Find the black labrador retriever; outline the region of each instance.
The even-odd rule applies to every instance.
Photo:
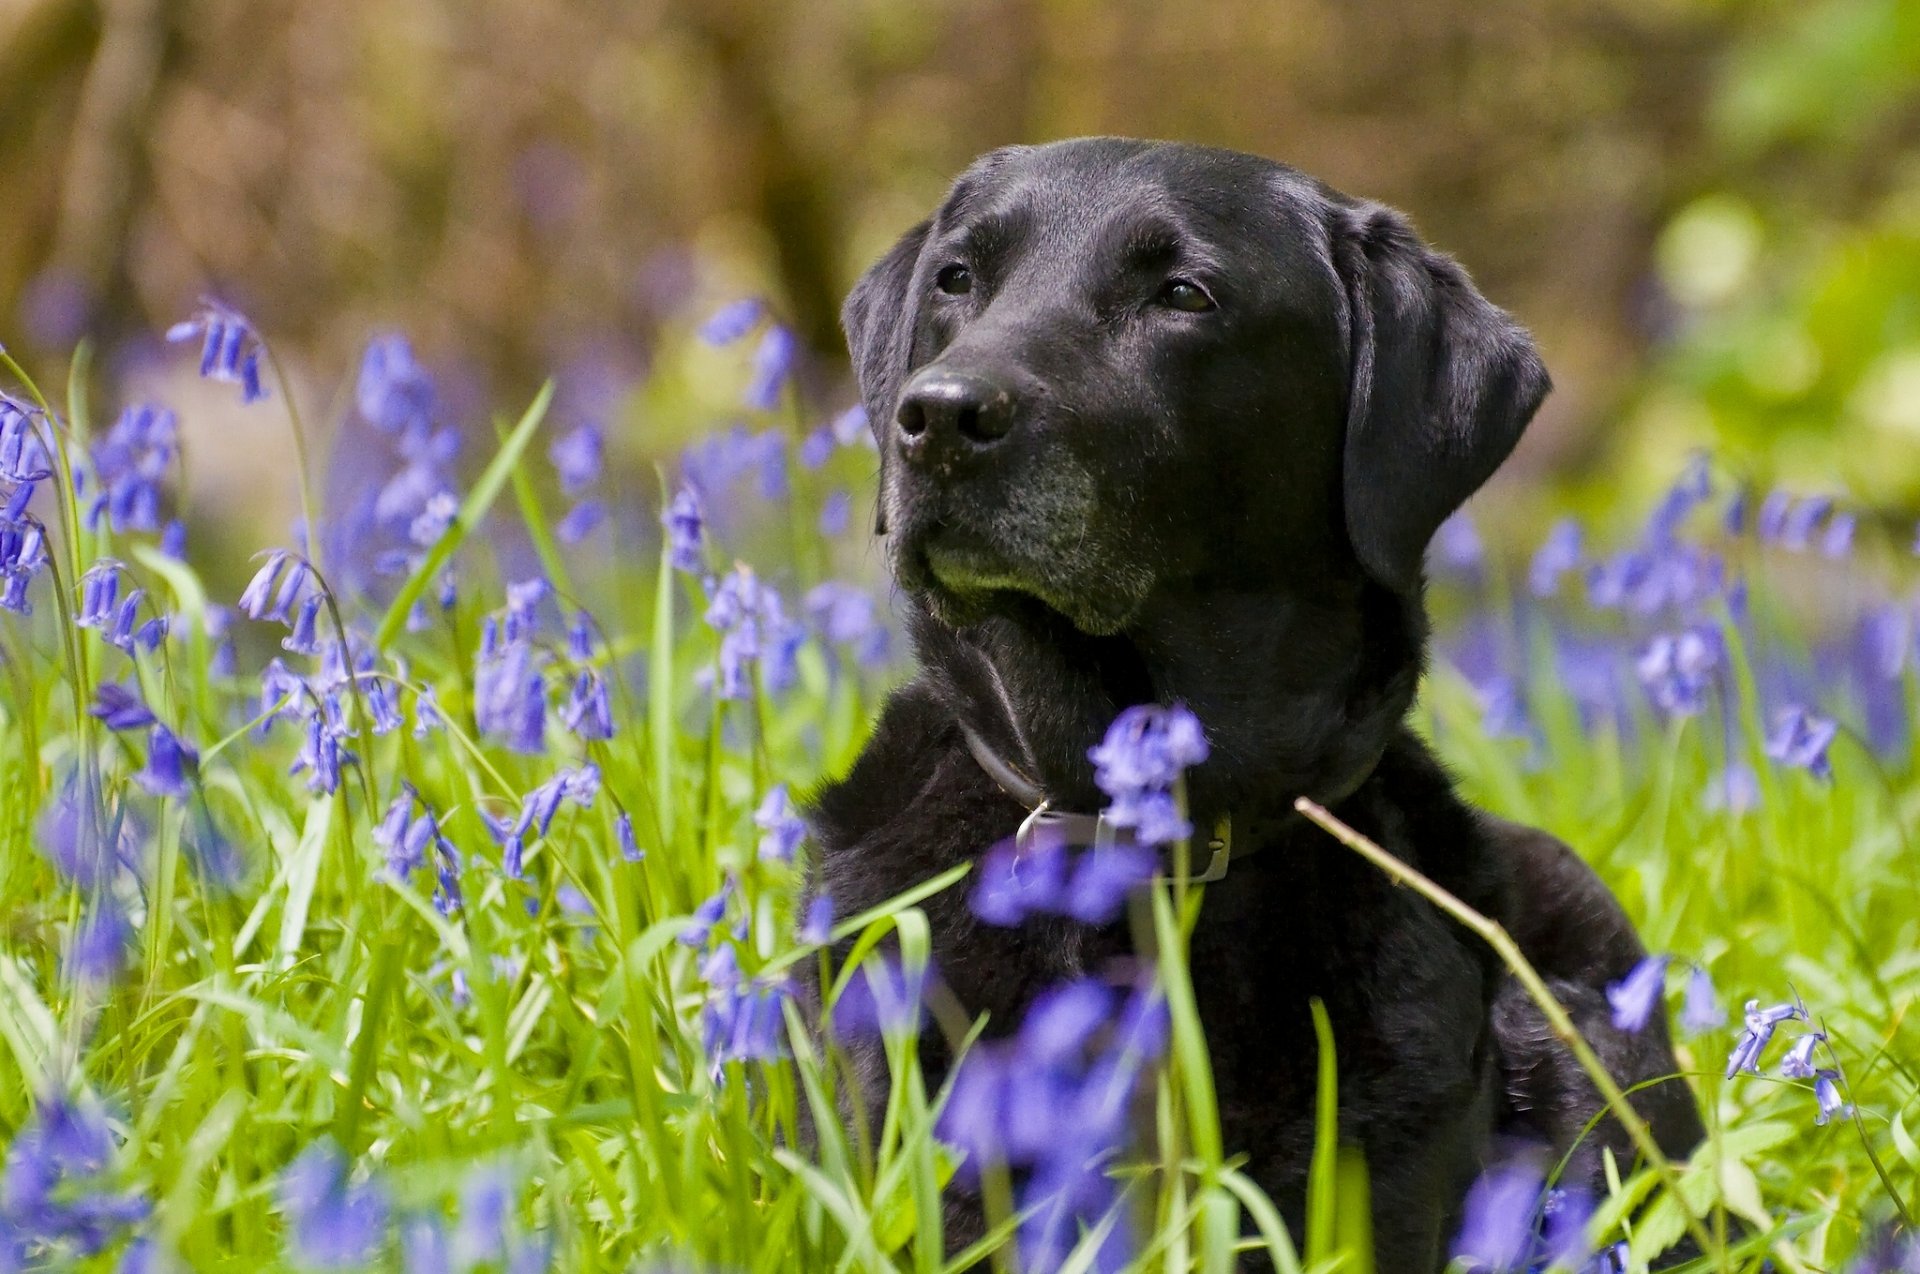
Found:
[[[1299,1231],[1311,1145],[1316,1052],[1308,1002],[1325,1001],[1338,1043],[1341,1136],[1362,1146],[1371,1171],[1379,1268],[1396,1273],[1440,1269],[1465,1189],[1503,1135],[1531,1134],[1594,1180],[1603,1144],[1631,1164],[1633,1150],[1616,1124],[1582,1135],[1602,1103],[1485,944],[1291,811],[1306,794],[1513,932],[1624,1087],[1676,1073],[1664,1020],[1633,1036],[1613,1030],[1603,990],[1644,954],[1625,914],[1585,864],[1552,837],[1469,808],[1406,720],[1424,664],[1423,554],[1433,532],[1504,460],[1550,386],[1530,337],[1394,212],[1257,157],[1189,145],[1097,138],[989,153],[858,282],[843,317],[882,461],[879,519],[909,611],[920,674],[892,696],[852,773],[819,794],[811,815],[820,857],[813,882],[848,912],[880,901],[1011,836],[1031,811],[987,770],[996,759],[1033,778],[1052,808],[1091,813],[1103,805],[1087,751],[1129,704],[1184,702],[1204,725],[1212,756],[1187,777],[1194,826],[1231,816],[1234,860],[1206,892],[1191,961],[1227,1142]],[[927,902],[942,979],[966,1008],[1008,1032],[1037,991],[1127,954],[1127,930],[1043,918],[1014,929],[982,925],[956,889]],[[1690,1090],[1680,1079],[1643,1088],[1636,1099],[1666,1150],[1683,1155],[1702,1135]],[[978,1232],[966,1206],[949,1206],[952,1236]],[[933,1039],[924,1046],[936,1078],[947,1059]]]

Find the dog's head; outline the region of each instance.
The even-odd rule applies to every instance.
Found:
[[[945,623],[966,624],[1018,596],[1036,598],[1091,635],[1121,633],[1159,589],[1333,585],[1359,576],[1412,597],[1430,535],[1506,457],[1549,386],[1530,338],[1389,208],[1345,197],[1280,164],[1230,152],[1167,143],[1090,139],[992,152],[963,173],[933,216],[907,233],[855,286],[842,316],[883,463],[879,513],[898,580]]]

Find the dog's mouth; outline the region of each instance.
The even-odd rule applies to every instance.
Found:
[[[1007,554],[976,533],[964,530],[942,527],[933,532],[921,548],[929,577],[943,588],[962,595],[1008,590],[1021,591],[1032,588],[1030,575],[1018,567]]]

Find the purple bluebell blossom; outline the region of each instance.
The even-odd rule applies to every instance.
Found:
[[[252,577],[237,602],[238,610],[256,620],[265,618],[273,597],[276,585],[292,554],[285,550],[274,550],[266,554],[265,560]]]
[[[7,1268],[65,1268],[101,1253],[150,1215],[151,1205],[142,1193],[114,1190],[109,1176],[115,1140],[99,1103],[52,1093],[38,1101],[6,1152],[4,1173],[0,1175],[0,1260],[16,1255],[20,1262]],[[24,1253],[31,1250],[38,1252],[32,1264],[26,1264]]]
[[[599,480],[604,460],[605,447],[603,430],[596,424],[583,422],[554,441],[549,447],[548,457],[559,477],[563,493],[576,497]]]
[[[12,517],[0,520],[0,608],[25,616],[32,614],[32,607],[27,595],[27,590],[33,578],[47,561],[44,531],[37,522]]]
[[[560,714],[567,728],[583,740],[600,741],[611,739],[615,733],[608,687],[596,671],[588,669],[580,671],[575,677],[569,697]]]
[[[1764,747],[1766,755],[1786,766],[1803,769],[1820,781],[1830,781],[1833,776],[1827,750],[1837,735],[1837,723],[1796,704],[1779,710],[1773,716]]]
[[[696,948],[705,948],[710,940],[712,928],[721,920],[732,891],[732,884],[730,880],[720,890],[705,900],[696,908],[689,921],[677,935],[679,941],[685,945]]]
[[[717,992],[706,1001],[702,1011],[703,1043],[710,1062],[716,1070],[726,1062],[754,1060],[771,1061],[787,1055],[782,1005],[791,993],[785,983],[749,980],[734,988]]]
[[[839,414],[831,421],[829,427],[836,442],[844,448],[860,444],[874,445],[864,404],[855,404]]]
[[[830,643],[850,649],[859,664],[871,667],[883,662],[888,651],[889,637],[886,628],[879,622],[875,600],[866,590],[838,581],[827,581],[811,589],[804,597],[803,605],[810,623]]]
[[[1694,965],[1687,980],[1684,1002],[1680,1020],[1684,1028],[1691,1032],[1698,1033],[1718,1028],[1724,1021],[1724,1013],[1718,1001],[1711,976],[1703,966]]]
[[[1711,812],[1724,812],[1737,817],[1750,813],[1759,806],[1761,795],[1757,773],[1751,767],[1740,761],[1733,761],[1710,778],[1702,798],[1704,807]]]
[[[109,893],[104,892],[92,904],[74,932],[69,950],[68,969],[71,975],[83,982],[102,984],[115,980],[126,967],[132,938],[131,924],[120,906]]]
[[[1778,542],[1783,547],[1797,552],[1809,549],[1813,537],[1820,529],[1833,507],[1832,498],[1823,496],[1814,496],[1792,503],[1781,521]]]
[[[1531,561],[1529,571],[1529,589],[1535,597],[1545,598],[1554,595],[1558,590],[1562,576],[1578,569],[1582,556],[1583,543],[1581,527],[1576,519],[1564,518],[1554,524],[1544,542]]]
[[[1815,1122],[1819,1126],[1825,1126],[1835,1117],[1845,1119],[1852,1115],[1853,1105],[1844,1099],[1840,1086],[1841,1076],[1837,1070],[1824,1068],[1817,1071],[1814,1076],[1814,1088],[1818,1111]]]
[[[364,419],[382,433],[404,437],[425,435],[431,430],[438,397],[431,377],[416,359],[408,339],[399,333],[385,333],[372,338],[364,351],[356,384],[356,406]]]
[[[372,733],[377,736],[383,736],[399,728],[405,723],[400,713],[393,684],[388,678],[380,676],[364,676],[357,679],[362,687]]]
[[[1775,488],[1763,499],[1755,519],[1755,534],[1764,543],[1778,543],[1785,533],[1789,515],[1794,508],[1795,502],[1791,493],[1781,488]]]
[[[1469,515],[1462,509],[1455,512],[1443,522],[1434,535],[1430,551],[1433,561],[1441,569],[1458,575],[1472,575],[1478,572],[1484,563],[1485,547],[1478,531]]]
[[[1913,611],[1909,604],[1892,603],[1875,607],[1860,621],[1859,638],[1866,665],[1884,680],[1898,680],[1904,673],[1913,655],[1914,635]]]
[[[554,533],[561,543],[572,545],[582,542],[604,523],[606,514],[602,501],[590,499],[581,501],[573,507],[555,524]]]
[[[80,578],[81,602],[74,621],[78,627],[109,629],[114,621],[119,595],[122,564],[113,559],[104,557],[91,566]]]
[[[763,411],[770,411],[779,406],[782,392],[791,377],[799,352],[798,340],[790,328],[775,323],[764,332],[753,356],[752,376],[744,397],[748,406]]]
[[[95,700],[88,711],[113,731],[140,729],[154,724],[155,717],[136,691],[115,682],[104,682],[97,688]]]
[[[540,623],[540,607],[552,594],[552,587],[544,577],[535,577],[511,583],[507,586],[505,615],[501,630],[504,640],[511,642],[533,638],[538,634]]]
[[[318,632],[318,621],[324,598],[317,593],[310,596],[303,601],[287,637],[282,640],[282,648],[293,653],[312,655],[320,653],[321,643]]]
[[[1544,1178],[1537,1168],[1527,1163],[1506,1163],[1485,1170],[1469,1190],[1462,1211],[1462,1228],[1452,1247],[1452,1258],[1477,1274],[1504,1274],[1529,1268],[1540,1216]]]
[[[669,564],[676,570],[698,574],[702,568],[701,551],[704,523],[699,497],[692,487],[682,486],[673,496],[662,516],[662,522],[667,534]]]
[[[1758,999],[1747,1001],[1744,1011],[1744,1030],[1731,1053],[1726,1070],[1726,1078],[1730,1079],[1741,1070],[1759,1075],[1759,1062],[1779,1025],[1788,1020],[1807,1021],[1807,1013],[1797,1004],[1783,1004],[1762,1008]]]
[[[754,814],[754,823],[761,831],[757,852],[762,861],[789,862],[806,834],[806,826],[793,810],[785,784],[776,784],[768,790]]]
[[[1725,532],[1731,536],[1739,536],[1745,533],[1751,499],[1751,488],[1743,484],[1736,489],[1730,499],[1724,512],[1722,522]]]
[[[631,816],[627,811],[621,810],[617,815],[615,821],[616,842],[623,859],[630,863],[638,863],[645,859],[645,851],[638,845]]]
[[[454,523],[460,507],[459,499],[451,490],[442,488],[429,496],[408,525],[408,537],[414,544],[424,548],[437,543]]]
[[[1185,770],[1206,760],[1209,750],[1199,722],[1184,706],[1143,704],[1125,709],[1110,725],[1102,741],[1088,752],[1095,766],[1095,781],[1111,800],[1105,818],[1116,827],[1131,829],[1138,841],[1152,846],[1191,836],[1191,828],[1178,809],[1171,790]]]
[[[743,700],[753,692],[752,668],[759,666],[766,689],[776,692],[789,688],[797,676],[795,657],[806,630],[788,619],[780,594],[743,564],[715,583],[705,619],[722,637],[715,672],[715,685],[722,698]]]
[[[1086,924],[1103,925],[1115,920],[1133,892],[1152,878],[1159,865],[1158,857],[1153,850],[1139,844],[1117,844],[1088,850],[1079,855],[1061,902],[1063,913]]]
[[[167,329],[166,338],[171,343],[200,339],[202,347],[199,375],[204,379],[241,386],[243,402],[251,404],[267,397],[261,374],[261,358],[265,348],[262,340],[245,317],[219,302],[208,300],[192,317]]]
[[[1857,515],[1849,511],[1840,511],[1833,515],[1821,537],[1820,548],[1822,555],[1830,559],[1843,559],[1851,553],[1857,525]]]
[[[851,522],[852,495],[846,489],[836,489],[829,494],[822,504],[817,523],[818,530],[824,536],[831,538],[838,537],[846,533]]]
[[[1653,702],[1669,715],[1677,717],[1697,715],[1703,708],[1721,658],[1717,634],[1697,629],[1687,629],[1677,633],[1663,633],[1655,636],[1636,661],[1635,671]]]
[[[757,298],[744,298],[729,303],[714,312],[698,329],[698,338],[709,345],[724,346],[741,340],[759,323],[765,310],[764,302]]]
[[[93,451],[93,466],[98,485],[86,514],[88,527],[97,528],[103,517],[116,532],[160,530],[161,482],[177,451],[177,419],[173,412],[154,404],[129,405]]]
[[[415,696],[413,738],[424,739],[431,733],[445,729],[445,721],[437,702],[437,697],[432,686],[428,684],[420,687]]]
[[[181,799],[190,794],[189,778],[197,768],[198,753],[164,725],[157,722],[150,727],[147,765],[133,775],[135,781],[153,795]]]
[[[546,682],[533,647],[525,641],[508,641],[489,654],[483,646],[474,677],[474,717],[482,732],[502,738],[511,750],[535,756],[545,751]]]
[[[290,774],[305,774],[309,792],[331,794],[339,788],[343,767],[357,762],[357,756],[345,747],[345,730],[323,709],[315,709],[306,714],[302,747],[289,770]]]
[[[969,897],[969,907],[977,917],[990,924],[1009,928],[1023,923],[1029,915],[1057,913],[1063,903],[1067,878],[1067,849],[1059,836],[1042,829],[1025,853],[1020,852],[1013,840],[1004,841],[990,849],[979,860],[975,886]]]
[[[1670,957],[1663,955],[1649,955],[1642,958],[1625,977],[1607,986],[1606,993],[1611,1009],[1613,1026],[1619,1030],[1635,1034],[1644,1029],[1654,1010],[1663,1001],[1665,973]]]
[[[803,468],[812,471],[823,467],[831,457],[836,444],[830,428],[824,426],[811,430],[802,440],[796,456]]]
[[[280,1203],[289,1220],[293,1252],[303,1263],[323,1268],[355,1268],[369,1261],[383,1242],[391,1209],[385,1189],[373,1181],[358,1185],[349,1181],[347,1157],[328,1140],[310,1145],[281,1175]]]
[[[52,476],[52,464],[35,424],[45,418],[38,408],[0,392],[0,480],[12,483],[36,483]]]
[[[935,976],[930,967],[912,969],[891,953],[877,952],[851,973],[828,1014],[834,1030],[842,1038],[861,1038],[918,1031],[924,1023],[926,989]]]
[[[710,435],[687,449],[682,460],[687,481],[709,502],[723,501],[729,491],[742,480],[751,477],[760,498],[769,501],[785,498],[789,488],[786,464],[789,436],[784,429],[771,428],[755,433],[742,424]]]
[[[798,932],[798,940],[803,944],[821,946],[830,941],[835,914],[835,906],[830,896],[823,893],[812,898],[807,907],[804,918]]]
[[[1816,1049],[1828,1039],[1824,1031],[1812,1030],[1798,1036],[1781,1062],[1780,1074],[1786,1078],[1809,1079],[1814,1077],[1817,1069],[1813,1060]]]

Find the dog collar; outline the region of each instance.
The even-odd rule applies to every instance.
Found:
[[[1115,825],[1103,812],[1098,815],[1055,810],[1041,787],[1000,755],[971,727],[960,721],[959,727],[975,761],[1005,792],[1030,811],[1015,834],[1015,855],[1025,856],[1043,832],[1059,838],[1064,844],[1097,849],[1136,843],[1133,830]],[[1205,872],[1188,878],[1199,884],[1223,879],[1234,854],[1231,815],[1221,815],[1204,844],[1209,856]],[[1252,853],[1252,846],[1239,856]]]

